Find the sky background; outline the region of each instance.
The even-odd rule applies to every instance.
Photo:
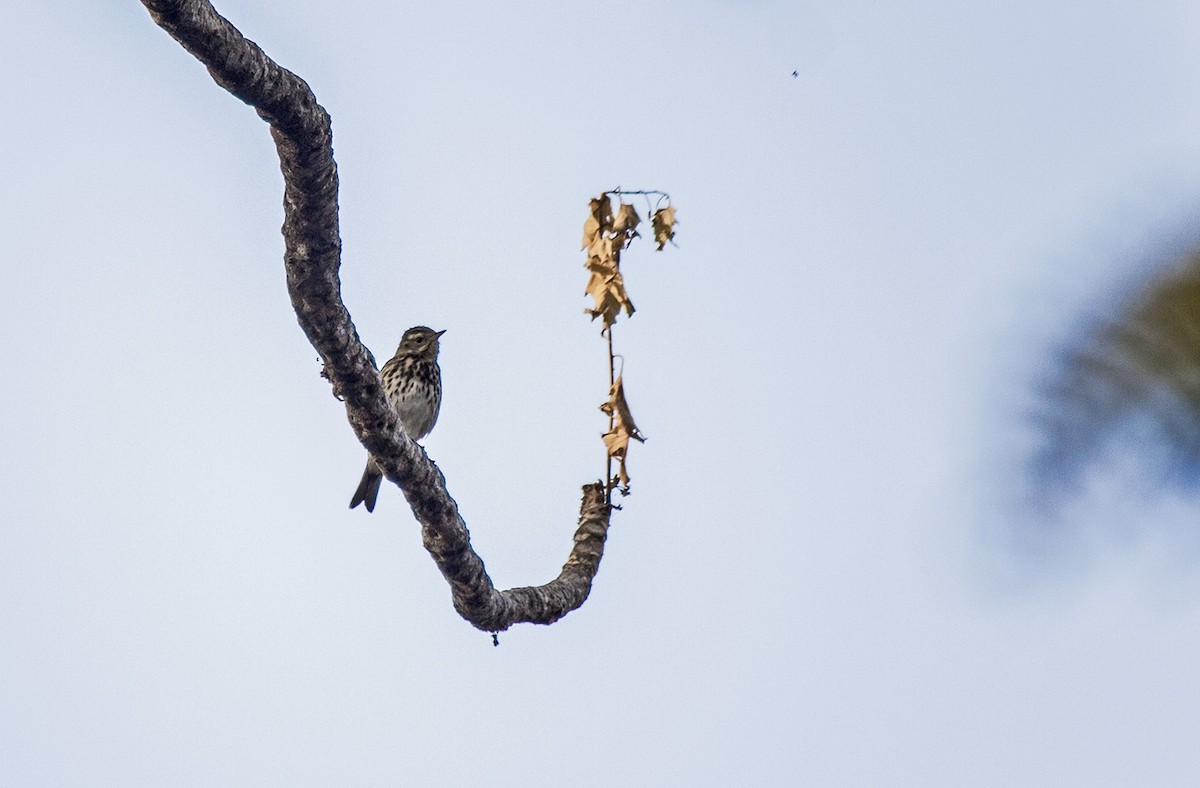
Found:
[[[643,239],[622,260],[637,315],[616,327],[629,401],[648,442],[631,448],[632,495],[617,514],[590,600],[553,627],[518,626],[492,642],[459,618],[399,491],[386,485],[374,515],[346,509],[365,459],[288,304],[282,265],[282,182],[268,129],[130,1],[19,4],[0,29],[0,125],[5,371],[0,381],[0,785],[160,785],[1194,785],[1200,777],[1200,503],[1135,469],[1100,467],[1055,523],[1034,518],[1018,492],[1036,380],[1065,338],[1194,232],[1200,195],[1200,7],[1188,2],[816,2],[412,3],[220,2],[219,10],[278,62],[304,77],[333,118],[340,186],[344,297],[362,337],[382,362],[411,324],[442,328],[443,407],[426,447],[443,471],[493,579],[502,588],[552,579],[568,555],[582,485],[602,474],[606,355],[596,325],[588,323],[579,240],[589,198],[613,186],[668,190],[678,210],[678,248],[655,254]]]

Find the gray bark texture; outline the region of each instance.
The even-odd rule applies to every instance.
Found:
[[[602,482],[584,485],[579,524],[568,560],[557,578],[542,586],[497,590],[487,574],[482,559],[472,550],[468,531],[440,471],[421,447],[405,437],[394,409],[388,403],[373,355],[363,345],[341,299],[339,273],[341,247],[338,222],[338,175],[333,157],[331,120],[305,82],[270,59],[255,43],[246,39],[205,0],[142,0],[154,21],[206,66],[215,82],[249,105],[267,122],[276,145],[285,182],[283,235],[288,289],[300,326],[322,359],[335,396],[344,401],[351,427],[368,452],[375,457],[388,479],[400,487],[422,529],[423,542],[451,587],[454,607],[470,624],[485,632],[500,632],[517,623],[550,624],[584,604],[603,552],[611,513]]]

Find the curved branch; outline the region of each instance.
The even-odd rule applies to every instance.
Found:
[[[423,542],[451,586],[454,607],[471,625],[492,633],[522,622],[550,624],[585,602],[602,555],[610,517],[602,483],[585,484],[575,544],[559,577],[543,586],[497,591],[486,573],[482,559],[471,548],[468,530],[447,490],[444,477],[422,448],[407,438],[385,394],[375,360],[362,343],[341,298],[339,275],[341,245],[338,228],[337,169],[333,158],[331,120],[304,81],[269,58],[257,45],[246,39],[205,0],[142,0],[154,21],[206,66],[215,82],[251,106],[268,123],[279,154],[285,184],[283,236],[288,289],[300,326],[322,359],[335,395],[344,400],[351,428],[391,481],[401,488],[422,528]]]

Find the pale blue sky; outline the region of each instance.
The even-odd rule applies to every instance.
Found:
[[[332,115],[341,181],[344,296],[364,340],[384,359],[411,324],[445,328],[443,413],[426,446],[445,473],[494,580],[503,587],[548,581],[568,555],[581,485],[601,473],[605,354],[584,307],[580,232],[589,196],[615,186],[669,190],[679,210],[679,250],[633,249],[623,264],[637,316],[617,328],[629,399],[648,442],[631,449],[634,494],[617,516],[591,599],[558,625],[506,632],[498,649],[458,617],[398,490],[385,487],[374,515],[346,509],[364,459],[289,308],[281,263],[282,181],[267,128],[130,1],[20,4],[0,30],[5,281],[0,542],[0,784],[215,785],[579,785],[1193,785],[1200,776],[1200,590],[1192,500],[1164,493],[1133,501],[1102,475],[1072,510],[1079,540],[1055,555],[1027,557],[1000,547],[1009,515],[991,505],[1010,481],[1031,374],[1086,310],[1193,217],[1200,192],[1200,10],[1192,3],[711,2],[579,4],[223,2],[217,7],[273,57],[305,78]]]

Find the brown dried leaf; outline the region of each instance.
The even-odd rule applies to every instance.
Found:
[[[629,298],[625,289],[621,273],[619,271],[612,276],[608,283],[610,293],[617,301],[626,312],[627,316],[632,316],[635,310],[634,306]]]
[[[584,293],[593,297],[594,306],[586,311],[592,318],[603,317],[603,323],[606,328],[614,323],[622,308],[626,310],[627,314],[632,315],[634,308],[626,293],[618,266],[619,256],[619,246],[610,235],[602,233],[594,238],[589,248],[589,257],[585,266],[591,273]]]
[[[594,308],[584,310],[594,319],[602,316],[605,329],[614,323],[623,307],[629,316],[636,310],[624,290],[623,279],[619,272],[611,273],[607,271],[593,269],[586,292],[594,298]]]
[[[627,472],[627,466],[624,445],[618,450],[614,450],[614,446],[620,439],[619,434],[615,431],[604,434],[603,438],[608,448],[609,455],[615,457],[618,462],[618,477],[622,486],[628,488],[630,482],[630,478]],[[627,437],[625,440],[625,446],[627,446]],[[619,450],[619,454],[614,453]]]
[[[618,460],[620,482],[628,487],[629,479],[626,468],[626,457],[629,440],[633,439],[641,442],[645,440],[635,424],[624,394],[622,376],[618,376],[611,387],[609,400],[600,406],[600,410],[613,417],[613,428],[602,436],[609,456]]]
[[[652,223],[657,250],[662,250],[667,242],[673,242],[675,221],[675,210],[673,206],[668,206],[655,212],[652,217]]]
[[[614,246],[612,237],[605,234],[597,234],[588,247],[588,261],[585,265],[592,270],[597,270],[602,267],[606,270],[615,272],[619,263],[619,249]]]
[[[585,223],[583,239],[581,248],[590,248],[596,237],[606,231],[611,230],[612,222],[611,202],[606,194],[601,194],[598,198],[592,199],[589,205],[589,215]]]
[[[606,292],[594,309],[585,309],[586,313],[590,314],[593,320],[598,317],[603,317],[602,322],[606,328],[612,325],[615,321],[620,312],[621,306],[620,302]]]
[[[622,247],[626,246],[635,237],[640,237],[636,230],[641,220],[632,204],[621,203],[615,218],[612,232],[617,236],[622,238]]]
[[[589,250],[590,254],[585,267],[591,272],[584,292],[593,298],[594,307],[586,311],[594,318],[605,315],[605,326],[610,325],[621,306],[610,291],[610,283],[617,272],[617,262],[612,252],[612,239],[600,234],[593,242]]]

